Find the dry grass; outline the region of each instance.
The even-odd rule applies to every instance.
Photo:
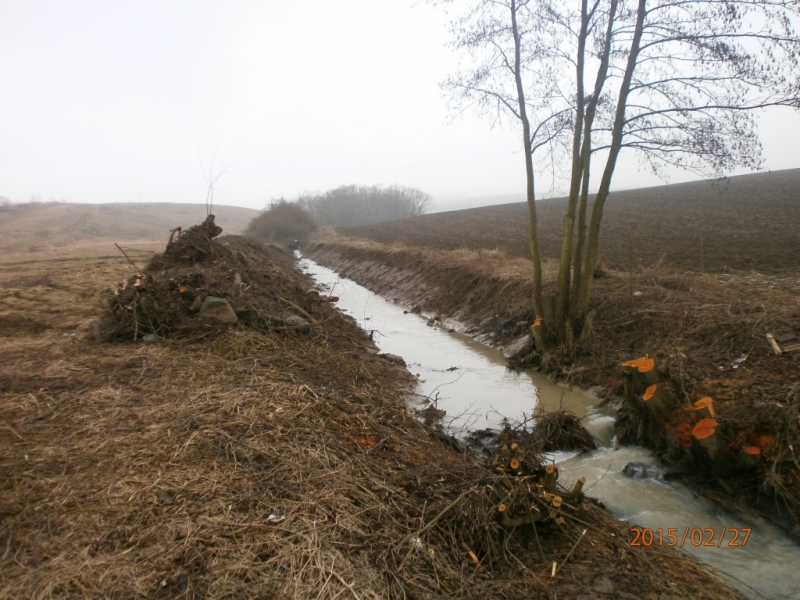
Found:
[[[69,249],[74,246],[90,246],[102,243],[114,250],[113,241],[121,244],[157,242],[162,248],[168,238],[170,229],[179,226],[186,228],[203,219],[207,212],[204,204],[137,203],[80,204],[49,203],[12,205],[0,208],[0,250],[4,255],[10,252],[23,252],[27,254]],[[256,210],[238,207],[215,206],[213,210],[226,234],[239,234],[243,232],[252,218],[259,214]]]
[[[505,529],[494,519],[499,502],[535,501],[536,476],[513,479],[473,456],[458,452],[408,415],[403,399],[409,373],[371,352],[368,341],[352,321],[342,316],[304,336],[263,332],[243,325],[192,344],[172,338],[149,343],[97,344],[89,333],[107,301],[97,291],[110,288],[133,271],[123,259],[51,265],[1,275],[0,308],[9,322],[20,316],[48,319],[44,331],[0,326],[0,483],[0,597],[17,598],[412,598],[551,598],[595,594],[598,585],[613,586],[615,598],[642,597],[643,590],[670,590],[680,597],[732,598],[737,596],[689,558],[661,550],[628,548],[628,528],[596,506],[590,523],[580,523],[568,509],[561,509],[566,524]],[[302,290],[300,274],[273,261]],[[553,561],[561,568],[551,577]]]
[[[445,267],[458,268],[466,268],[502,280],[512,280],[527,277],[532,273],[530,260],[512,255],[503,247],[489,248],[472,248],[463,246],[444,253],[434,247],[415,247],[399,241],[385,244],[365,238],[354,238],[339,234],[329,227],[314,236],[314,247],[321,245],[337,246],[342,245],[362,251],[385,254],[389,257],[405,257],[412,255],[419,259],[435,261]],[[543,262],[543,277],[554,277],[557,273],[557,261],[546,259]]]

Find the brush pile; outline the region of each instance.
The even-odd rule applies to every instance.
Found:
[[[108,313],[98,326],[100,339],[119,341],[160,338],[202,338],[227,328],[231,324],[241,321],[243,326],[266,331],[306,331],[317,322],[312,313],[323,313],[326,318],[333,313],[318,297],[307,294],[307,288],[274,264],[277,257],[288,258],[286,251],[276,245],[269,248],[241,236],[229,236],[215,240],[203,226],[195,226],[171,239],[163,255],[155,255],[142,270],[118,285],[108,302]],[[204,302],[208,297],[225,299],[233,312],[227,322],[212,318],[204,318]]]
[[[482,447],[486,453],[492,456],[507,454],[510,448],[519,448],[524,455],[539,455],[547,452],[562,451],[590,451],[596,449],[598,440],[591,435],[581,423],[580,417],[564,408],[550,412],[538,409],[532,419],[516,424],[506,423],[503,429],[496,435],[486,432],[477,432],[477,436],[489,438],[488,442],[473,438],[469,442],[476,447]]]
[[[564,451],[578,450],[583,451],[589,451],[597,448],[597,441],[583,426],[578,416],[568,410],[559,410],[536,415],[536,422],[532,432],[532,439],[541,452]]]

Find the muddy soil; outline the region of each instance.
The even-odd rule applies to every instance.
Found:
[[[800,313],[796,277],[763,275],[759,273],[703,275],[680,273],[661,264],[628,272],[606,268],[597,274],[592,308],[596,311],[594,331],[586,349],[574,364],[548,364],[552,376],[588,387],[594,386],[601,396],[623,408],[624,385],[622,363],[644,356],[653,357],[662,379],[679,396],[680,402],[665,424],[663,439],[649,443],[682,472],[688,483],[734,512],[757,510],[795,534],[800,536],[800,466],[792,450],[800,441],[800,351],[776,357],[765,334],[796,335]],[[432,314],[458,319],[488,344],[502,346],[527,333],[535,316],[530,307],[532,287],[528,263],[498,250],[434,250],[332,235],[309,246],[308,256],[375,291]],[[693,403],[711,396],[726,457],[754,451],[757,460],[719,472],[693,443],[692,430],[705,415]],[[630,411],[620,410],[621,439],[637,442]],[[551,263],[545,266],[546,277],[555,273]]]

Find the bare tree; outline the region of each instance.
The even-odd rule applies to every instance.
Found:
[[[212,214],[214,194],[217,190],[216,185],[220,179],[225,180],[225,175],[228,169],[233,163],[229,163],[223,166],[221,170],[215,175],[214,172],[214,166],[219,148],[218,145],[214,152],[209,168],[207,172],[203,163],[202,156],[200,156],[200,164],[204,179],[207,186],[207,195],[205,203],[206,204],[207,214]]]
[[[602,217],[620,152],[627,150],[638,152],[644,165],[661,175],[666,167],[684,168],[703,176],[718,176],[735,167],[759,168],[762,150],[756,132],[756,112],[775,106],[800,107],[800,43],[791,23],[800,13],[800,0],[572,0],[566,4],[551,0],[479,0],[453,22],[454,46],[472,57],[470,68],[447,79],[444,85],[458,106],[475,106],[496,120],[509,118],[521,125],[526,165],[531,247],[534,275],[534,306],[542,327],[533,328],[541,349],[563,345],[571,355],[591,330],[590,303],[593,275],[597,264]],[[535,202],[535,157],[543,165],[569,164],[569,194],[558,277],[554,294],[543,294]],[[604,161],[600,183],[589,215],[589,185],[593,155]]]

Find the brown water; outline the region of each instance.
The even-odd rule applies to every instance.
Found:
[[[457,436],[476,429],[497,428],[504,419],[518,421],[531,417],[537,405],[550,410],[563,407],[581,416],[588,430],[606,445],[593,453],[556,453],[552,457],[560,466],[562,481],[568,486],[579,477],[586,477],[586,493],[601,500],[614,514],[636,526],[664,530],[675,528],[681,538],[685,530],[712,528],[718,537],[723,528],[752,528],[746,547],[728,547],[694,546],[689,536],[683,549],[718,570],[749,598],[800,599],[800,548],[775,527],[755,517],[746,523],[719,511],[709,502],[678,483],[631,479],[622,475],[622,469],[630,462],[656,463],[650,451],[634,447],[612,448],[613,417],[595,409],[597,401],[591,394],[552,383],[548,378],[534,371],[513,372],[507,369],[500,351],[476,342],[468,336],[446,330],[462,328],[458,323],[446,323],[429,326],[427,317],[403,312],[406,307],[386,300],[350,280],[340,278],[336,273],[304,258],[300,264],[318,283],[340,298],[338,307],[351,316],[366,330],[374,330],[374,338],[381,351],[403,356],[411,372],[418,375],[415,404],[434,404],[445,413],[444,424]]]

